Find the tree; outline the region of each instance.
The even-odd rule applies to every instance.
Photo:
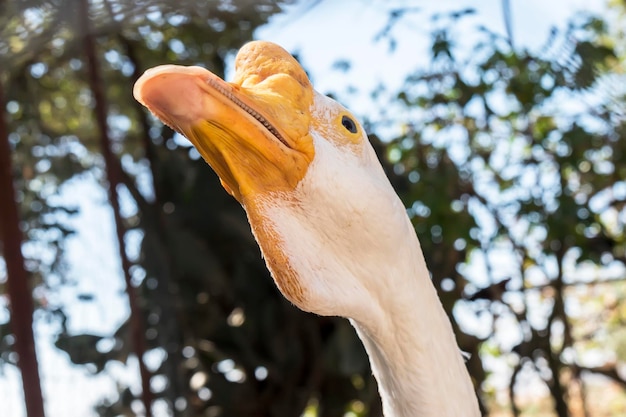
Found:
[[[519,415],[522,407],[517,397],[519,372],[534,372],[548,386],[557,416],[575,415],[576,401],[589,416],[587,376],[599,373],[625,386],[608,348],[603,365],[588,365],[587,353],[594,346],[615,346],[610,322],[621,322],[621,314],[614,311],[623,290],[624,258],[624,173],[620,167],[624,157],[624,96],[619,97],[619,89],[608,90],[605,85],[615,83],[616,55],[604,21],[587,16],[574,19],[564,33],[555,32],[539,53],[513,48],[509,41],[486,31],[466,58],[455,47],[454,25],[449,23],[433,35],[431,70],[410,76],[392,107],[395,121],[410,121],[386,150],[396,170],[409,180],[403,194],[412,215],[435,281],[448,307],[454,312],[461,330],[473,327],[468,315],[491,325],[491,332],[461,331],[460,344],[473,355],[469,365],[479,384],[488,380],[477,359],[501,358],[512,365],[510,396],[513,415]],[[610,289],[612,297],[600,296],[605,308],[589,308],[598,301],[598,288]],[[463,17],[463,12],[448,16],[451,23]],[[497,329],[509,327],[509,341]],[[613,317],[610,321],[596,319],[599,314]],[[492,403],[487,389],[484,399]],[[485,288],[476,288],[479,278]]]
[[[15,197],[10,147],[9,140],[4,118],[0,114],[0,190],[2,194],[0,200],[0,251],[3,255],[7,273],[6,281],[7,293],[11,311],[11,320],[9,324],[15,337],[15,350],[18,355],[17,363],[20,369],[25,400],[28,416],[44,416],[43,400],[39,383],[39,373],[32,326],[33,304],[28,277],[24,268],[24,261],[21,251],[22,238],[19,223],[18,209]],[[0,104],[4,103],[3,96],[3,91],[0,85]]]

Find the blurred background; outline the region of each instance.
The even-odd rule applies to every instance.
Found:
[[[112,416],[313,416],[381,417],[380,402],[364,350],[347,321],[302,313],[281,297],[266,270],[241,207],[221,189],[220,182],[187,141],[154,119],[132,97],[132,84],[145,69],[162,63],[198,64],[228,78],[237,49],[252,38],[280,42],[302,62],[317,89],[336,98],[359,116],[414,224],[440,297],[451,318],[487,416],[626,416],[626,37],[626,2],[622,0],[573,1],[452,0],[444,2],[361,0],[332,1],[164,0],[15,0],[0,2],[0,181],[0,414],[4,417]]]

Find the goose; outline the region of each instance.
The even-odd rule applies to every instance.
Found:
[[[287,299],[302,310],[324,316],[342,316],[350,321],[366,349],[373,374],[377,380],[385,417],[476,417],[480,415],[477,397],[449,321],[432,283],[418,239],[404,206],[389,182],[362,126],[348,110],[334,100],[315,91],[303,68],[285,49],[271,42],[254,41],[244,45],[236,56],[234,80],[228,82],[199,66],[164,65],[149,69],[137,80],[133,90],[134,97],[160,120],[188,139],[217,174],[225,190],[243,206],[265,262],[278,288]]]

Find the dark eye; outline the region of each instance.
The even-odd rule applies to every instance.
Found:
[[[344,115],[342,118],[342,124],[349,132],[353,133],[357,133],[357,126],[355,122],[349,117]]]

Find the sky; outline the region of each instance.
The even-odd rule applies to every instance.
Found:
[[[398,87],[408,73],[428,65],[428,35],[434,26],[429,17],[435,13],[454,11],[470,6],[477,9],[476,15],[463,20],[457,31],[481,24],[498,33],[505,35],[501,0],[486,0],[471,2],[459,0],[412,1],[417,11],[395,26],[392,33],[399,41],[392,54],[386,41],[372,42],[375,36],[386,24],[387,10],[405,3],[400,1],[348,0],[337,1],[323,0],[312,8],[305,4],[296,4],[256,32],[256,38],[275,42],[297,54],[310,73],[313,83],[320,92],[335,92],[355,113],[375,119],[374,104],[367,94],[347,94],[351,85],[367,93],[380,81],[391,88]],[[116,252],[112,215],[106,204],[106,195],[88,175],[72,181],[63,187],[59,197],[66,204],[79,206],[82,213],[70,222],[78,232],[67,244],[70,274],[78,283],[54,295],[62,300],[75,300],[81,293],[97,293],[94,303],[69,303],[70,329],[77,332],[87,331],[99,334],[111,333],[127,317],[128,309],[123,290],[124,286]],[[65,356],[50,345],[55,329],[40,322],[37,326],[39,361],[42,370],[47,417],[92,416],[92,404],[105,393],[115,393],[115,384],[107,376],[91,377],[87,369],[71,367]],[[551,27],[564,27],[568,17],[578,10],[601,12],[604,8],[604,0],[527,0],[511,2],[513,37],[517,46],[539,48],[547,37]],[[1,415],[9,417],[24,417],[24,412],[18,372],[6,366],[6,377],[0,376],[0,391]],[[115,375],[123,375],[137,384],[136,364],[126,367],[113,364]],[[339,72],[333,65],[341,58],[351,61],[351,71]]]
[[[475,33],[474,27],[481,25],[498,34],[506,35],[501,0],[485,0],[470,2],[466,0],[411,1],[344,0],[340,2],[327,0],[310,9],[300,4],[290,8],[289,13],[277,16],[266,26],[256,32],[257,38],[278,43],[291,52],[296,52],[311,75],[313,83],[319,92],[341,92],[349,85],[354,85],[368,91],[380,81],[390,88],[399,87],[408,73],[428,65],[430,54],[428,50],[431,30],[442,25],[431,21],[430,17],[437,13],[443,14],[473,7],[477,12],[474,16],[463,18],[453,30],[464,35],[458,41],[459,50],[463,50],[464,42],[469,46],[473,40],[467,34]],[[515,45],[535,49],[543,45],[552,27],[564,28],[568,17],[581,9],[599,13],[604,10],[605,0],[525,0],[521,1],[511,1],[512,33]],[[411,4],[417,11],[408,14],[395,26],[391,33],[399,40],[394,53],[389,53],[389,44],[384,40],[371,42],[387,23],[387,11],[399,7],[404,3]],[[361,97],[346,104],[356,113],[368,113],[367,98]],[[347,59],[352,63],[351,71],[343,74],[332,67],[340,59]]]

